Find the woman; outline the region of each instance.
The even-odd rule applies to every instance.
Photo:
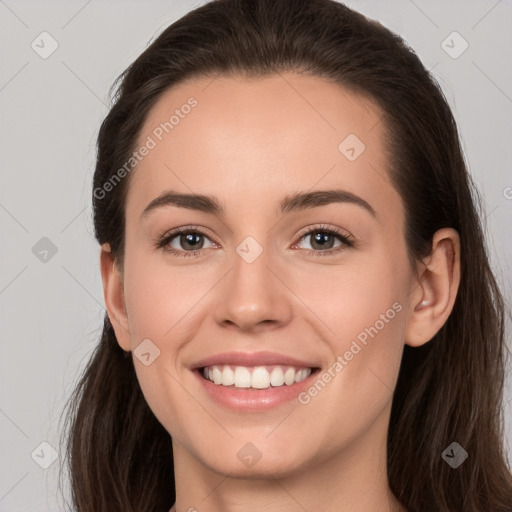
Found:
[[[102,338],[71,400],[69,450],[73,501],[78,511],[297,511],[512,511],[512,480],[503,453],[500,408],[504,374],[503,300],[492,275],[453,116],[439,88],[416,56],[396,35],[343,5],[329,0],[215,0],[193,11],[166,29],[122,75],[116,100],[99,133],[93,196],[96,237],[101,247],[101,267],[107,313]]]

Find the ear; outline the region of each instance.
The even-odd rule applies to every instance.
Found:
[[[125,305],[123,285],[123,277],[122,273],[114,261],[109,244],[101,245],[100,260],[101,273],[103,285],[104,299],[109,319],[114,329],[117,340],[122,349],[129,352],[131,348],[129,324]]]
[[[419,266],[415,288],[411,295],[412,299],[405,336],[406,344],[415,347],[422,345],[431,340],[444,324],[452,311],[455,301],[460,281],[460,240],[458,232],[451,228],[443,228],[435,233],[432,244],[432,252]]]

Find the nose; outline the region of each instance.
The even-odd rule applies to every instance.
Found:
[[[290,322],[293,310],[292,305],[293,292],[285,285],[286,277],[277,266],[276,262],[268,252],[264,250],[252,263],[235,252],[233,260],[233,268],[222,281],[214,310],[215,321],[223,327],[233,328],[241,331],[254,332],[281,327]]]

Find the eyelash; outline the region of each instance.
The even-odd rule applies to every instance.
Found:
[[[299,240],[294,245],[303,241],[306,237],[316,233],[322,233],[332,235],[339,239],[342,243],[340,246],[322,251],[310,249],[303,249],[308,256],[327,256],[336,254],[344,250],[355,246],[355,242],[348,236],[342,233],[337,229],[332,227],[320,226],[310,228],[299,235]],[[168,246],[171,241],[179,235],[195,234],[199,234],[208,238],[208,234],[197,226],[191,226],[187,227],[178,227],[160,237],[155,244],[156,248],[178,257],[192,257],[197,255],[204,249],[200,249],[189,251],[177,250]]]

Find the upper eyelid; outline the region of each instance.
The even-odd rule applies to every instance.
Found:
[[[336,227],[328,226],[322,224],[314,226],[305,228],[299,232],[296,236],[301,239],[305,236],[314,232],[320,232],[324,231],[328,232],[332,232],[334,235],[344,237],[352,240],[352,235],[349,234],[348,231]]]

